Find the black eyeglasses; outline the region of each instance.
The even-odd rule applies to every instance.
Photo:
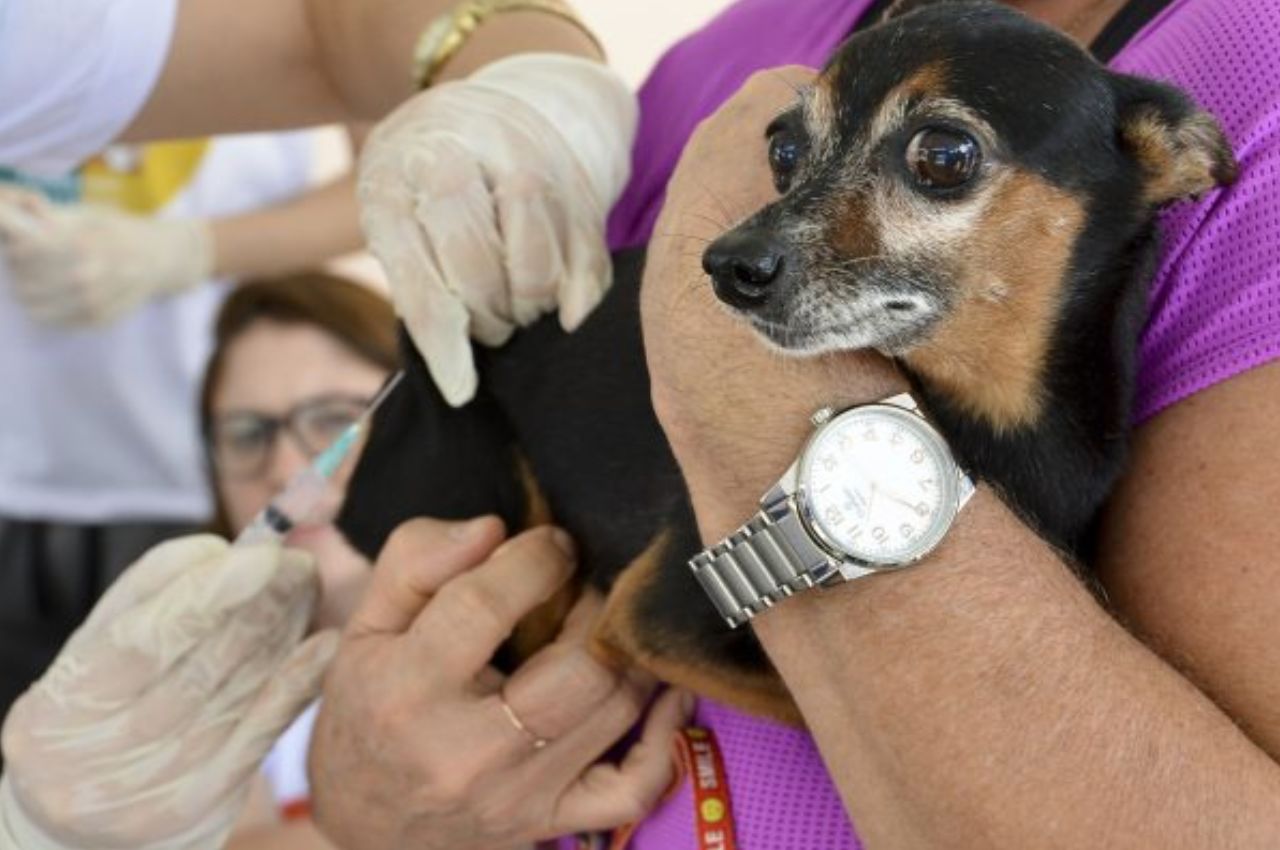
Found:
[[[251,479],[264,475],[281,430],[287,431],[297,447],[310,459],[323,451],[363,414],[370,402],[369,398],[331,395],[306,399],[279,417],[252,411],[231,411],[212,418],[206,437],[211,458],[218,471],[231,478]]]

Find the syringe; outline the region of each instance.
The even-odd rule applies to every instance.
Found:
[[[400,370],[388,381],[359,418],[344,430],[339,437],[307,466],[293,477],[287,486],[265,506],[236,538],[235,545],[282,540],[298,522],[305,521],[321,502],[325,495],[327,483],[347,456],[375,412],[405,376]]]

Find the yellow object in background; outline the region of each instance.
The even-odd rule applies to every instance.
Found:
[[[133,146],[115,146],[87,162],[80,171],[83,201],[112,207],[140,215],[154,214],[165,207],[192,181],[210,146],[209,138]]]

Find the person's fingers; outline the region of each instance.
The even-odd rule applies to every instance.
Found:
[[[457,296],[447,290],[415,216],[414,203],[402,186],[400,172],[372,168],[361,177],[362,225],[371,251],[379,261],[387,276],[396,310],[445,400],[452,406],[463,405],[474,396],[478,381],[469,335],[470,317],[466,307]]]
[[[564,278],[560,295],[559,317],[561,326],[568,332],[575,331],[599,304],[612,283],[612,262],[605,243],[603,231],[597,227],[577,228],[570,243],[569,268]]]
[[[10,247],[17,243],[33,243],[46,239],[47,220],[27,198],[15,195],[0,200],[0,245]]]
[[[295,720],[302,710],[319,696],[324,676],[336,653],[340,642],[339,632],[327,630],[313,635],[297,647],[287,658],[250,706],[234,736],[232,751],[241,753],[240,767],[250,767],[257,763],[283,731]]]
[[[520,618],[552,595],[570,577],[575,565],[574,545],[562,530],[544,527],[528,531],[506,542],[481,566],[446,583],[419,616],[411,630],[421,655],[432,660],[445,676],[455,679],[471,678],[486,666],[495,650],[509,635]]]
[[[559,828],[588,831],[607,830],[640,820],[653,809],[678,777],[671,746],[674,734],[691,719],[694,704],[691,694],[678,690],[669,690],[656,700],[651,709],[639,741],[630,748],[620,764],[596,763],[567,789],[558,802],[554,816],[554,825]]]
[[[575,641],[584,642],[596,624],[597,619],[604,608],[604,599],[600,592],[589,586],[584,588],[566,616],[556,643]]]
[[[70,680],[51,672],[41,681],[51,694],[79,692],[79,679],[97,669],[112,669],[116,671],[109,681],[98,684],[93,693],[101,708],[109,707],[114,701],[127,702],[149,685],[194,646],[218,631],[243,603],[261,593],[282,566],[315,573],[310,556],[300,552],[285,553],[274,545],[229,548],[221,555],[194,563],[186,562],[187,569],[154,594],[109,620],[97,619],[103,626],[78,632],[62,653],[76,662],[61,669],[62,674],[75,676]]]
[[[495,216],[490,179],[461,140],[442,134],[431,137],[435,156],[419,156],[409,163],[407,177],[419,192],[413,211],[423,232],[445,288],[469,310],[471,336],[489,346],[501,345],[510,336],[512,329],[510,300],[506,274],[503,266],[504,238]]]
[[[505,532],[501,520],[493,516],[474,519],[468,522],[447,522],[428,519],[414,519],[400,526],[392,534],[379,557],[368,589],[346,628],[354,636],[385,633],[399,634],[408,629],[435,593],[450,579],[484,560],[502,540]]]
[[[319,590],[316,574],[306,561],[286,561],[263,593],[235,611],[219,630],[191,650],[168,672],[122,710],[140,734],[159,739],[199,715],[205,706],[223,699],[235,700],[234,691],[255,691],[275,674],[277,657],[262,650],[278,650],[294,645],[309,621]]]
[[[561,244],[567,242],[567,223],[560,203],[551,193],[568,191],[568,187],[552,187],[536,175],[518,171],[504,178],[493,192],[506,249],[506,272],[510,287],[511,312],[515,323],[526,326],[554,307],[558,288],[567,273]]]
[[[622,680],[619,672],[600,663],[587,648],[587,640],[604,603],[597,591],[587,590],[572,608],[556,640],[536,653],[509,677],[502,690],[502,696],[532,734],[549,740],[558,738],[590,716],[598,705],[613,695]]]
[[[114,620],[122,611],[132,608],[153,596],[177,578],[199,564],[217,559],[228,550],[228,542],[213,534],[198,534],[175,539],[158,544],[149,550],[114,582],[94,608],[82,627],[91,630],[104,623]]]

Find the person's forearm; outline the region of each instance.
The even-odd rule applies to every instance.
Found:
[[[348,176],[313,191],[299,198],[276,207],[212,221],[216,276],[237,278],[270,277],[314,267],[334,258],[359,249],[363,244],[358,215],[353,176]]]
[[[378,120],[413,93],[413,48],[427,25],[456,6],[457,0],[296,0],[240,4],[230,14],[224,0],[182,0],[165,68],[145,105],[121,136],[123,142]],[[495,59],[520,52],[549,51],[596,57],[594,42],[572,24],[548,13],[528,11],[498,13],[483,23],[439,74],[440,81],[462,76]]]
[[[414,92],[411,60],[416,42],[430,22],[457,6],[458,0],[366,0],[357,4],[347,0],[306,0],[321,64],[346,103],[352,108],[358,118],[377,119]],[[441,70],[436,81],[460,78],[496,59],[521,52],[544,51],[600,58],[594,43],[576,26],[556,16],[538,11],[512,11],[492,15],[475,31],[456,55]]]
[[[1280,768],[1255,746],[1204,696],[1109,617],[1055,555],[984,487],[964,510],[943,547],[920,566],[789,599],[755,620],[756,633],[794,694],[860,834],[871,848],[1026,848],[1073,847],[1254,848],[1273,845],[1280,834]]]

